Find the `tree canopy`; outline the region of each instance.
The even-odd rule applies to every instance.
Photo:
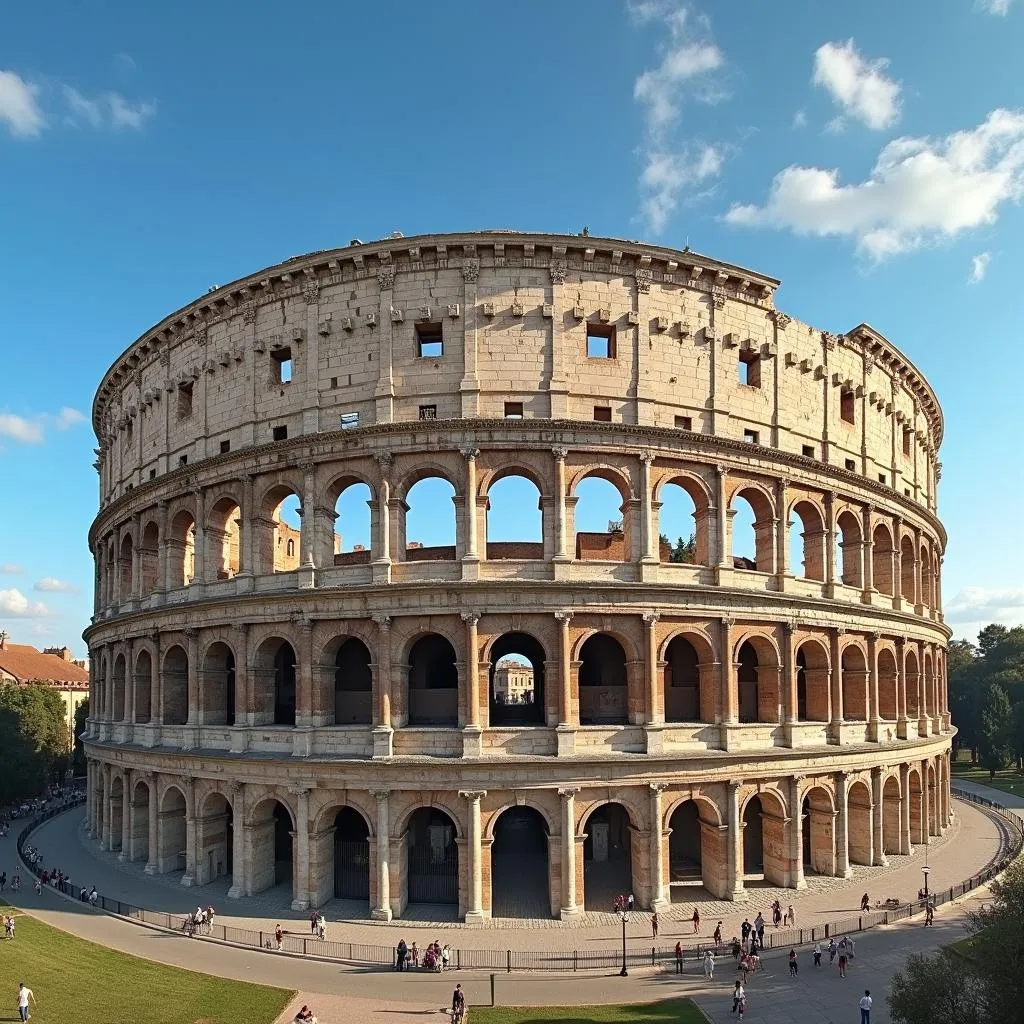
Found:
[[[59,693],[44,685],[0,686],[0,804],[14,803],[41,795],[48,783],[62,779],[68,767],[69,740],[65,718],[65,704]]]

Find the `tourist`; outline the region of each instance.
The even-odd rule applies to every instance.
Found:
[[[829,941],[827,948],[830,959],[829,961],[831,967],[836,957],[838,948],[833,936]]]
[[[789,904],[788,908],[787,913],[788,922],[790,927],[795,927],[795,910],[793,906]]]
[[[652,913],[651,921],[652,937],[657,940],[658,933],[659,921],[657,912],[656,911]]]
[[[634,895],[631,891],[628,895],[626,902],[627,910],[631,912],[634,908]]]
[[[466,1006],[465,997],[460,984],[457,984],[453,993],[451,1019],[454,1024],[458,1024],[464,1017]]]
[[[849,960],[852,961],[855,957],[855,945],[854,941],[852,937],[848,937],[846,940],[847,946],[847,952]]]
[[[311,933],[315,935],[317,928],[317,921],[318,915],[316,910],[313,910],[310,916]]]
[[[700,926],[700,916],[699,909],[695,907],[692,917],[693,929],[694,934],[699,934]]]
[[[412,967],[419,969],[419,951],[415,941],[414,940],[409,955],[411,961]]]
[[[746,942],[752,927],[747,919],[745,918],[741,926],[741,937],[744,942]]]
[[[934,909],[931,903],[927,903],[925,909],[925,926],[932,926],[934,917]]]
[[[798,966],[797,955],[795,949],[791,948],[788,959],[789,963],[789,972],[791,977],[797,977],[798,973]]]
[[[734,936],[732,940],[732,954],[734,959],[738,959],[741,953],[742,949],[741,941],[738,937]]]
[[[870,909],[870,901],[869,894],[865,892],[862,896],[860,906],[860,911],[866,911]]]
[[[705,950],[703,965],[704,969],[704,975],[707,980],[713,980],[714,973],[715,959],[713,952],[710,950]]]
[[[847,970],[848,960],[845,950],[839,953],[838,960],[838,969],[840,978],[845,978]]]
[[[299,1022],[305,1022],[305,1024],[317,1024],[317,1019],[312,1010],[308,1006],[304,1004],[294,1017],[294,1021]]]
[[[282,945],[284,933],[279,923],[277,924],[274,935],[275,935],[276,948],[279,952],[282,948]]]
[[[18,1005],[21,1022],[24,1022],[30,1019],[29,1008],[30,999],[33,1005],[37,1004],[33,991],[22,982],[20,982],[18,992]]]
[[[93,906],[95,906],[98,900],[98,893],[97,889],[94,884],[89,894],[89,903]]]
[[[861,1016],[861,1024],[870,1024],[870,1014],[873,1003],[869,990],[866,989],[863,995],[859,1001],[859,1005]]]
[[[763,947],[764,941],[763,937],[765,926],[765,920],[762,913],[759,911],[757,915],[753,926],[757,933],[759,945]]]
[[[445,971],[449,969],[450,965],[451,947],[447,942],[441,949],[441,969]]]
[[[734,985],[732,1013],[739,1013],[741,1018],[743,1014],[743,1004],[745,1001],[745,990],[741,981],[737,980]]]
[[[781,922],[782,916],[781,906],[780,902],[777,900],[773,902],[772,911],[773,927],[778,928]]]
[[[400,938],[396,948],[396,956],[395,969],[400,972],[406,969],[405,965],[408,953],[408,949],[404,938]]]
[[[720,947],[722,943],[722,922],[719,920],[713,934],[713,939],[716,949]]]
[[[675,949],[675,956],[676,974],[683,974],[683,948],[680,940],[676,942]]]
[[[213,906],[209,905],[206,910],[206,916],[207,932],[212,933],[214,917],[215,917],[215,910]]]
[[[815,942],[813,948],[813,966],[820,968],[821,966],[822,949],[819,942]]]
[[[324,915],[322,912],[318,914],[317,923],[317,934],[320,941],[324,941],[326,933],[326,920]]]

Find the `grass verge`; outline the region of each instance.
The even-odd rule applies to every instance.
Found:
[[[953,764],[951,775],[953,779],[963,779],[982,784],[1011,795],[1024,797],[1024,776],[1020,775],[1015,769],[1009,769],[996,772],[994,779],[990,779],[988,770],[965,763]]]
[[[17,911],[15,941],[0,940],[0,960],[3,985],[0,1021],[17,1020],[16,993],[20,981],[33,990],[38,1006],[30,1008],[33,1024],[53,1024],[78,1021],[101,1021],[105,1024],[272,1024],[293,996],[292,991],[218,978],[130,956],[75,937]],[[7,904],[0,904],[2,914],[11,912]]]
[[[473,1007],[470,1014],[473,1024],[546,1024],[551,1021],[561,1021],[567,1024],[650,1024],[705,1024],[705,1018],[689,999],[674,999],[652,1003],[617,1006],[517,1007]]]

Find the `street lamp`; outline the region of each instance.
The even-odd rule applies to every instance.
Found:
[[[929,896],[928,879],[930,869],[927,863],[922,868],[924,880],[924,896],[927,901]]]
[[[622,966],[618,976],[623,977],[628,977],[627,962],[626,935],[626,928],[629,918],[627,910],[618,910],[619,916],[622,923]]]

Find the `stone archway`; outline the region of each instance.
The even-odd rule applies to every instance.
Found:
[[[491,916],[497,918],[545,918],[551,916],[551,899],[549,873],[549,838],[547,825],[542,815],[534,808],[527,806],[513,806],[501,813],[494,825],[491,852]]]
[[[883,850],[885,854],[899,854],[903,852],[902,847],[901,825],[902,811],[902,798],[898,780],[893,776],[889,776],[884,783],[882,794],[883,806]]]
[[[851,863],[869,866],[873,864],[873,804],[870,790],[865,782],[858,780],[850,785],[847,796],[848,818],[848,839],[849,859]]]
[[[150,786],[146,781],[140,780],[133,785],[131,801],[130,838],[130,848],[126,859],[133,861],[148,861],[150,856],[150,846],[154,839],[149,833],[150,813],[150,800],[154,798],[150,790]]]
[[[585,906],[587,910],[611,910],[616,896],[628,894],[633,891],[632,857],[632,832],[628,810],[620,803],[606,803],[596,808],[585,821],[584,864],[584,884]]]
[[[290,891],[294,893],[293,872],[293,839],[294,825],[290,811],[280,800],[269,798],[262,801],[253,809],[247,834],[247,865],[246,878],[248,895],[256,895],[278,885],[287,883]]]
[[[405,881],[407,892],[404,904],[459,905],[459,853],[456,840],[457,830],[453,819],[444,811],[434,807],[419,807],[410,817],[406,834],[406,864]]]
[[[742,873],[745,885],[762,881],[771,885],[784,886],[789,885],[789,859],[787,855],[785,809],[778,797],[768,791],[763,791],[749,798],[742,815],[743,839],[742,843],[743,857]]]
[[[802,857],[805,872],[834,877],[836,871],[835,822],[836,814],[831,795],[826,789],[820,786],[813,786],[803,797],[801,810],[802,818]]]
[[[211,793],[204,799],[196,825],[197,845],[195,871],[196,884],[203,885],[223,876],[233,876],[233,811],[230,801],[220,793]]]
[[[165,790],[161,801],[158,822],[158,850],[157,871],[161,874],[177,871],[184,871],[186,863],[186,799],[181,790],[172,785]]]

